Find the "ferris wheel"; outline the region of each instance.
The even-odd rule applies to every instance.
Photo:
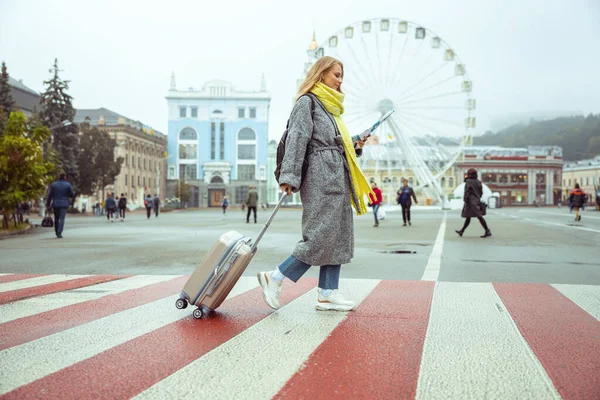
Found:
[[[392,109],[396,111],[374,133],[369,146],[364,147],[363,162],[374,161],[375,168],[391,170],[411,170],[419,182],[415,186],[443,204],[446,198],[438,180],[457,160],[464,146],[470,143],[471,131],[476,125],[474,113],[476,103],[472,95],[472,83],[463,64],[453,48],[439,36],[430,30],[413,22],[396,19],[382,18],[359,21],[336,32],[312,53],[316,59],[326,55],[339,59],[344,65],[344,79],[342,90],[346,95],[344,120],[351,132],[361,132],[373,124],[383,114]]]

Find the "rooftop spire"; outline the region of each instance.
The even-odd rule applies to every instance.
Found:
[[[172,72],[170,82],[170,90],[176,90],[176,81],[175,74],[176,73]]]

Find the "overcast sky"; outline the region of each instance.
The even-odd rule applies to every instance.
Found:
[[[498,118],[521,113],[565,112],[600,113],[600,0],[440,0],[436,1],[372,0],[348,1],[322,0],[162,1],[0,0],[0,60],[6,62],[11,76],[37,91],[42,91],[54,58],[58,58],[63,78],[71,80],[70,90],[76,108],[107,108],[167,133],[167,108],[166,97],[171,72],[175,71],[178,88],[201,87],[207,80],[222,79],[231,81],[237,89],[259,90],[261,73],[266,75],[268,89],[272,95],[269,136],[278,139],[285,127],[296,83],[306,60],[306,49],[315,28],[319,43],[347,25],[367,18],[398,18],[417,22],[437,33],[454,48],[466,66],[474,85],[474,96],[477,100],[478,134],[492,127]]]

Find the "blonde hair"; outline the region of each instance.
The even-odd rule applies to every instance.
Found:
[[[305,79],[300,86],[296,99],[296,101],[302,96],[310,92],[317,83],[322,81],[327,72],[329,72],[336,64],[340,66],[342,70],[342,77],[343,79],[344,68],[342,62],[333,57],[327,56],[323,56],[317,60],[307,74]]]

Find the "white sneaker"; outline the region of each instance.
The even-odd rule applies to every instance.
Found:
[[[263,297],[265,301],[271,308],[276,309],[280,308],[280,304],[279,300],[281,291],[282,282],[275,281],[272,277],[274,271],[264,272],[258,272],[257,277],[259,282],[263,289]]]
[[[315,307],[317,310],[324,311],[330,310],[341,311],[349,311],[353,309],[356,305],[353,301],[347,300],[337,289],[332,292],[329,296],[324,296],[321,289],[318,289],[318,296],[317,303]]]

